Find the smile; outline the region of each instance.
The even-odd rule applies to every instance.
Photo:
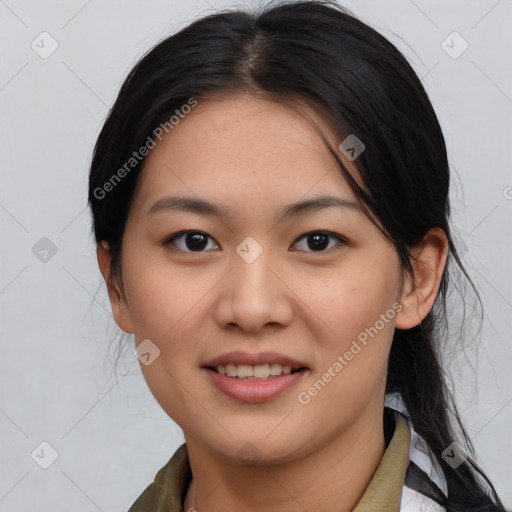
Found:
[[[265,364],[256,366],[240,365],[227,365],[224,369],[221,365],[218,369],[235,374],[230,376],[219,371],[214,367],[207,367],[203,368],[212,384],[220,391],[231,398],[244,402],[251,402],[255,403],[262,402],[276,398],[285,391],[296,385],[310,372],[304,367],[293,370],[290,366],[272,365]]]
[[[220,365],[216,367],[208,367],[218,373],[233,378],[249,380],[264,380],[270,378],[275,378],[281,375],[288,375],[304,369],[304,367],[294,368],[289,365],[282,365],[278,363],[264,364],[254,366],[241,364],[239,365],[234,364]]]

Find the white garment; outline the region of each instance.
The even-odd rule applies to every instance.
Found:
[[[446,508],[420,493],[404,485],[400,507],[400,512],[446,512]]]

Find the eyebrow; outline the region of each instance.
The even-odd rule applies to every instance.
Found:
[[[167,211],[184,211],[209,216],[213,216],[225,218],[232,218],[233,214],[227,206],[193,197],[179,196],[167,196],[158,200],[148,211],[146,215],[151,216],[158,212]],[[356,210],[362,210],[359,203],[347,200],[340,197],[329,195],[323,195],[318,197],[293,203],[286,206],[282,209],[278,216],[279,221],[287,217],[298,216],[325,208],[335,207]]]

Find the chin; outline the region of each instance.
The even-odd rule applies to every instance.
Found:
[[[240,464],[249,466],[254,465],[269,464],[269,465],[285,463],[295,459],[298,455],[298,451],[303,449],[304,445],[304,441],[293,442],[288,435],[283,437],[271,435],[263,438],[249,435],[246,430],[243,436],[237,436],[233,431],[234,439],[226,440],[225,444],[214,443],[213,447],[217,452],[221,451],[222,455]]]

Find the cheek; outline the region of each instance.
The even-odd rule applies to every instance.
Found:
[[[318,339],[319,357],[315,373],[308,384],[309,388],[300,390],[312,397],[312,405],[325,425],[338,425],[340,407],[347,418],[355,419],[367,405],[374,402],[375,393],[381,390],[386,380],[387,363],[394,330],[394,323],[397,311],[393,307],[394,289],[389,282],[377,285],[370,275],[365,278],[341,281],[330,285],[328,294],[318,294],[316,310],[320,311],[319,315],[329,327],[329,338],[324,341]]]
[[[393,308],[397,295],[397,285],[399,276],[392,259],[386,264],[375,262],[371,264],[360,259],[352,264],[347,264],[342,271],[334,271],[325,277],[321,283],[311,282],[311,286],[304,290],[305,303],[323,323],[326,327],[328,345],[336,349],[342,350],[361,334],[360,338],[364,340],[364,334],[369,329],[374,332],[372,328],[377,322],[377,330],[382,332],[383,338],[389,338],[392,334],[396,312]],[[387,314],[383,325],[381,317]]]
[[[395,301],[397,296],[398,266],[393,258],[387,260],[383,257],[378,261],[371,262],[360,259],[345,267],[343,272],[332,273],[326,286],[316,289],[312,286],[308,296],[309,305],[328,327],[328,336],[323,342],[318,339],[320,358],[317,373],[310,383],[314,386],[311,393],[318,393],[314,400],[319,409],[326,409],[323,418],[327,421],[336,422],[336,404],[345,409],[348,415],[354,414],[371,401],[374,394],[385,383],[387,365],[393,334],[398,305]]]
[[[193,325],[194,319],[200,312],[205,295],[213,285],[213,278],[197,272],[185,271],[164,265],[159,261],[154,261],[143,270],[135,264],[126,266],[125,286],[129,299],[129,306],[134,326],[135,336],[138,341],[147,338],[158,340],[164,350],[176,339],[187,340],[191,338],[186,331],[188,325]]]
[[[179,425],[184,429],[190,419],[199,415],[200,411],[195,401],[190,398],[191,394],[195,397],[194,383],[190,381],[189,376],[199,363],[197,350],[200,319],[205,314],[203,310],[204,296],[211,284],[195,278],[193,272],[186,276],[160,268],[153,266],[153,270],[131,274],[125,284],[128,297],[132,297],[130,308],[133,320],[135,340],[139,343],[148,338],[156,346],[158,355],[148,366],[141,361],[140,367],[149,389],[164,411]]]

